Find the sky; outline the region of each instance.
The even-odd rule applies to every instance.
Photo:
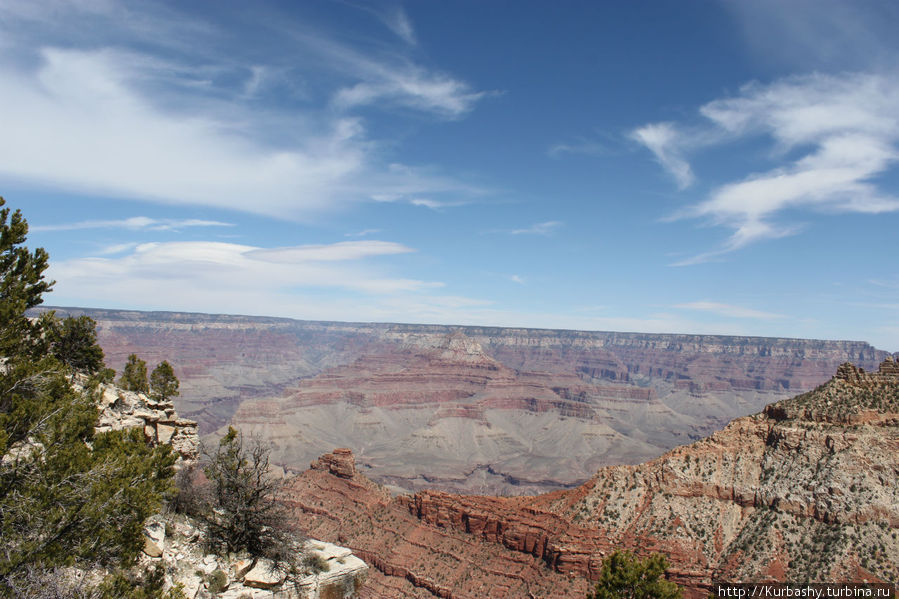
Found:
[[[756,0],[611,2],[471,1],[146,2],[0,0],[0,195],[30,221],[29,246],[48,249],[55,286],[48,305],[281,316],[315,320],[398,322],[863,340],[899,352],[899,35],[899,4],[890,1]]]

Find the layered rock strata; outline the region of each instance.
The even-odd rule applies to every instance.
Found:
[[[526,596],[523,585],[536,585],[541,567],[553,590],[542,594],[529,587],[534,597],[579,597],[598,575],[602,558],[614,549],[628,548],[640,553],[659,551],[669,556],[672,566],[668,577],[685,586],[691,597],[705,596],[713,580],[751,581],[890,582],[899,578],[899,386],[892,360],[885,361],[874,377],[857,377],[841,366],[840,375],[814,391],[770,405],[763,413],[738,419],[708,438],[673,450],[645,465],[604,467],[590,481],[574,489],[530,497],[462,496],[429,490],[392,499],[359,474],[345,480],[316,469],[292,481],[286,493],[303,526],[377,557],[374,597],[399,597],[417,588],[420,596],[475,597],[487,587],[490,596]],[[475,567],[464,581],[457,579],[459,569],[479,560],[488,555],[491,564],[524,560],[519,584],[494,580],[491,568]]]
[[[100,414],[96,428],[97,432],[130,428],[139,428],[143,430],[145,439],[152,444],[171,445],[181,461],[191,461],[199,458],[199,438],[195,421],[179,417],[172,401],[158,401],[145,394],[127,391],[110,384],[101,384],[96,392]],[[87,378],[82,375],[76,375],[75,388],[82,390]]]
[[[351,454],[324,455],[315,468],[290,480],[282,491],[283,500],[293,511],[296,524],[309,535],[330,540],[348,547],[372,567],[369,577],[360,595],[368,599],[395,597],[434,598],[476,597],[507,598],[538,598],[560,596],[583,596],[588,588],[588,581],[546,568],[541,558],[529,554],[509,550],[501,545],[482,541],[462,531],[423,524],[402,502],[392,499],[388,490],[372,482],[358,472],[348,478],[320,466],[350,459]]]
[[[850,361],[869,371],[888,355],[862,342],[692,335],[671,335],[419,325],[308,322],[274,318],[62,309],[71,314],[86,313],[97,320],[99,338],[111,366],[120,367],[133,351],[152,364],[165,358],[175,365],[183,393],[176,401],[179,412],[198,421],[203,435],[230,424],[267,439],[279,466],[299,472],[318,455],[339,445],[354,448],[360,469],[378,481],[402,489],[436,488],[469,493],[533,493],[577,485],[605,464],[640,463],[671,448],[708,435],[733,419],[820,384],[843,362]]]

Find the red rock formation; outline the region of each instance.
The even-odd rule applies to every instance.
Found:
[[[359,474],[349,481],[312,470],[293,480],[285,492],[300,521],[312,533],[350,546],[379,571],[371,597],[432,596],[445,597],[526,596],[524,588],[496,575],[512,571],[510,564],[522,564],[517,575],[534,597],[579,597],[598,574],[603,556],[617,548],[666,553],[672,564],[668,577],[686,587],[689,597],[704,597],[713,580],[892,581],[899,575],[899,405],[899,380],[849,381],[841,375],[815,391],[776,404],[768,412],[736,420],[719,433],[639,466],[604,467],[588,482],[575,489],[531,497],[462,496],[428,490],[392,499]],[[830,418],[829,409],[848,416],[873,413],[879,416],[862,424]],[[890,362],[878,371],[892,376]],[[463,581],[458,574],[461,568],[470,573]],[[566,587],[560,580],[578,581]]]
[[[886,358],[884,362],[880,364],[877,372],[865,372],[864,368],[857,367],[848,362],[841,365],[838,369],[835,378],[843,380],[855,385],[868,385],[889,384],[899,382],[899,364],[891,356]]]
[[[68,310],[71,314],[85,312],[98,321],[98,336],[111,366],[118,368],[133,351],[152,364],[164,358],[174,364],[183,392],[176,402],[179,413],[198,421],[202,435],[231,423],[270,442],[278,465],[297,472],[323,452],[342,445],[358,448],[360,464],[376,480],[409,489],[436,488],[473,493],[533,493],[579,484],[601,466],[648,460],[673,447],[706,436],[733,419],[823,382],[840,363],[850,360],[869,370],[887,355],[861,342],[690,335],[669,335],[414,325],[303,322],[286,319],[195,314]]]
[[[349,479],[353,478],[356,472],[355,465],[355,461],[351,450],[347,448],[338,448],[331,453],[322,455],[319,459],[310,464],[310,468],[314,470],[322,470],[339,477]]]
[[[358,473],[353,478],[342,478],[316,468],[290,480],[282,491],[283,499],[293,512],[298,526],[308,535],[326,539],[338,539],[373,568],[362,592],[365,598],[409,597],[458,599],[467,598],[538,598],[558,596],[584,596],[589,584],[584,578],[569,576],[546,568],[541,558],[506,548],[493,542],[475,539],[465,532],[423,524],[403,503],[391,499],[388,493]]]

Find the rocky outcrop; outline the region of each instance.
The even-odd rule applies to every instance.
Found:
[[[373,598],[405,597],[454,599],[466,597],[517,598],[537,598],[561,596],[583,596],[589,586],[585,579],[566,575],[546,568],[542,560],[529,554],[513,551],[495,543],[479,540],[464,532],[425,524],[401,502],[391,497],[387,489],[375,484],[359,473],[350,478],[339,477],[324,469],[312,469],[288,481],[282,491],[283,501],[293,511],[295,524],[309,535],[329,540],[346,546],[371,566],[370,576],[362,590],[362,597]]]
[[[270,318],[192,314],[60,309],[59,313],[86,313],[98,321],[98,336],[111,366],[120,367],[133,351],[152,364],[164,358],[175,364],[183,391],[177,402],[178,412],[198,421],[204,435],[229,424],[259,435],[273,446],[273,459],[288,471],[298,472],[318,456],[338,445],[355,448],[360,468],[377,481],[408,490],[432,488],[472,493],[527,494],[574,486],[586,480],[602,465],[645,462],[679,445],[707,436],[730,421],[823,383],[842,362],[851,361],[868,372],[888,355],[863,342],[696,335],[672,335],[424,325],[330,323]]]
[[[774,404],[766,412],[738,419],[707,439],[674,449],[659,458],[640,465],[602,468],[590,481],[574,489],[530,497],[463,496],[429,490],[392,499],[359,474],[347,481],[319,470],[306,472],[291,483],[286,493],[299,521],[325,538],[336,535],[348,546],[376,557],[378,597],[399,597],[408,584],[440,597],[475,597],[486,588],[491,596],[525,596],[524,583],[534,585],[541,568],[554,589],[541,594],[530,587],[534,597],[582,597],[588,581],[596,579],[603,556],[620,547],[641,553],[659,551],[668,555],[672,566],[667,576],[686,587],[691,598],[705,596],[713,580],[742,580],[890,582],[899,576],[899,396],[899,382],[891,378],[892,362],[886,361],[876,382],[849,380],[842,374],[814,391]],[[499,583],[488,568],[474,568],[463,584],[453,573],[474,556],[490,556],[491,563],[528,563],[519,569],[519,583]],[[580,581],[566,587],[563,580]]]
[[[302,571],[294,573],[263,558],[253,558],[239,554],[227,556],[208,554],[203,550],[203,532],[186,516],[160,515],[153,518],[145,528],[146,541],[142,561],[143,567],[164,566],[167,588],[179,585],[188,599],[217,597],[223,599],[267,598],[292,599],[352,599],[358,597],[368,575],[368,566],[348,549],[320,541],[308,540],[297,550],[305,559],[297,560],[306,565]]]
[[[838,369],[835,378],[840,379],[857,386],[872,386],[890,384],[894,384],[899,382],[899,364],[890,355],[880,365],[877,372],[866,372],[864,368],[858,367],[848,362],[841,365]]]
[[[347,448],[338,448],[331,453],[322,455],[319,459],[310,464],[310,468],[314,470],[322,470],[339,477],[349,479],[353,478],[356,472],[355,465],[355,461],[351,450]]]
[[[163,564],[167,589],[179,585],[187,599],[214,597],[237,599],[278,597],[282,599],[352,599],[358,597],[368,572],[368,566],[348,549],[320,541],[309,540],[296,550],[306,559],[297,560],[308,566],[301,573],[293,573],[266,560],[243,555],[219,556],[205,553],[203,531],[189,517],[170,514],[158,514],[145,523],[144,533],[145,539],[141,564],[144,568]],[[178,453],[179,465],[194,463],[200,456],[196,422],[178,417],[172,403],[157,401],[145,394],[126,391],[109,384],[102,384],[94,392],[100,412],[96,432],[134,428],[142,429],[148,444],[169,444]],[[336,450],[330,462],[332,474],[351,477],[355,471],[351,453],[346,455]],[[84,390],[87,378],[76,374],[75,389]]]
[[[152,444],[169,444],[178,455],[180,460],[196,460],[199,455],[199,438],[197,432],[197,422],[179,417],[171,401],[158,402],[145,394],[126,391],[111,384],[101,384],[95,392],[100,413],[96,428],[97,432],[130,428],[140,428],[148,442]],[[77,389],[82,389],[87,379],[82,375],[76,375],[75,385]]]

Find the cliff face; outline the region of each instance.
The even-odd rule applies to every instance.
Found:
[[[540,557],[516,551],[449,527],[437,527],[424,523],[401,501],[391,498],[389,492],[357,472],[352,473],[352,454],[345,450],[326,455],[312,464],[312,468],[287,482],[282,492],[283,501],[293,510],[298,526],[307,534],[349,547],[371,567],[368,579],[360,594],[367,598],[445,598],[476,597],[506,598],[583,597],[588,587],[587,581],[579,576],[572,577],[548,568]]]
[[[645,461],[671,448],[708,435],[736,417],[759,411],[765,404],[805,391],[826,380],[839,364],[850,360],[869,370],[888,355],[860,342],[689,335],[664,335],[442,326],[306,322],[272,318],[63,309],[71,313],[86,313],[97,320],[99,338],[111,366],[120,368],[129,353],[136,352],[151,365],[165,358],[175,365],[183,393],[176,399],[179,412],[197,421],[203,435],[230,423],[270,441],[275,462],[288,470],[300,471],[314,457],[338,445],[353,448],[362,471],[379,482],[406,489],[436,488],[471,493],[534,493],[577,485],[605,465]]]
[[[207,553],[202,530],[195,521],[187,516],[167,512],[151,516],[144,525],[145,547],[137,565],[148,571],[159,565],[165,566],[165,586],[181,585],[183,595],[190,599],[210,597],[214,578],[218,575],[218,591],[213,594],[224,599],[277,596],[286,599],[353,599],[358,597],[370,568],[347,549],[312,539],[306,540],[301,549],[304,555],[315,557],[325,568],[289,577],[273,568],[268,560],[251,558],[246,555],[219,556]],[[177,468],[194,463],[200,456],[196,422],[179,417],[170,401],[160,402],[143,393],[127,391],[110,384],[100,384],[96,391],[99,414],[96,432],[134,428],[143,430],[146,441],[153,445],[170,445],[178,457]],[[352,468],[353,461],[338,453],[332,472],[338,475],[347,473],[340,468]],[[75,389],[84,391],[88,378],[83,375],[75,375]]]
[[[669,577],[687,587],[690,596],[703,597],[712,580],[895,581],[899,575],[899,390],[899,367],[890,359],[874,374],[843,365],[838,376],[814,391],[770,405],[764,412],[735,420],[718,433],[640,465],[601,468],[590,481],[574,489],[530,497],[461,496],[431,490],[390,499],[383,493],[371,502],[356,493],[356,485],[373,497],[375,487],[357,473],[350,482],[318,470],[302,474],[287,490],[300,522],[323,535],[336,534],[349,546],[377,555],[379,598],[404,596],[390,590],[397,571],[403,580],[453,580],[450,590],[433,595],[448,597],[477,597],[478,589],[496,584],[490,573],[473,570],[472,579],[456,585],[453,572],[474,555],[492,555],[497,561],[524,559],[529,566],[573,582],[555,585],[552,592],[533,596],[581,597],[587,581],[597,577],[603,555],[618,548],[667,553],[672,564]],[[522,569],[521,581],[535,581],[530,570]],[[445,564],[433,556],[456,555]],[[346,516],[353,518],[351,526],[339,525]]]
[[[179,462],[196,460],[199,456],[199,441],[196,422],[179,416],[175,411],[174,404],[170,401],[159,402],[145,394],[126,391],[111,384],[100,384],[97,391],[99,414],[96,431],[101,432],[131,428],[139,428],[143,430],[145,439],[153,445],[162,444],[169,444],[177,454]],[[77,389],[83,390],[87,377],[83,375],[77,375],[75,385]]]

